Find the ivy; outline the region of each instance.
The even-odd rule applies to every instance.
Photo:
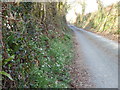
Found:
[[[54,11],[52,8],[51,9],[45,8],[45,6],[52,7],[57,8],[57,5],[62,3],[38,3],[26,2],[22,2],[16,3],[12,2],[10,3],[3,3],[3,5],[5,5],[7,9],[3,11],[2,15],[8,18],[3,18],[3,25],[2,29],[4,46],[3,50],[2,63],[2,70],[0,74],[4,75],[2,80],[3,84],[3,88],[55,88],[65,88],[69,87],[68,83],[70,82],[68,70],[65,67],[72,58],[71,51],[72,44],[71,40],[71,36],[66,29],[66,33],[64,29],[68,27],[65,21],[60,14],[59,8]],[[59,18],[55,25],[54,23],[55,19],[53,22],[53,14],[54,18]],[[56,24],[57,24],[63,28],[56,27]],[[59,13],[55,15],[54,15],[54,13]],[[40,14],[37,17],[36,14]],[[61,24],[65,24],[64,26]],[[50,23],[47,22],[50,21]],[[43,12],[38,12],[41,11]]]

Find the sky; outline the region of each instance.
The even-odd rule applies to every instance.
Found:
[[[79,1],[85,1],[86,3],[86,9],[85,14],[96,11],[98,7],[96,1],[97,0],[69,0],[68,5],[69,3],[71,7],[66,16],[67,20],[67,21],[71,22],[75,22],[77,15],[76,17],[75,13],[81,13],[82,9],[79,3]],[[107,6],[117,2],[120,1],[120,0],[100,0],[102,1],[104,6]]]

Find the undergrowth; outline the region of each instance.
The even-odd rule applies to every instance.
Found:
[[[65,88],[69,87],[70,78],[69,77],[68,69],[64,67],[70,63],[72,59],[72,49],[71,51],[72,46],[71,37],[70,35],[66,33],[62,38],[60,37],[52,39],[49,39],[47,36],[43,35],[39,37],[41,41],[40,42],[36,42],[36,44],[32,44],[33,49],[35,48],[38,58],[37,57],[37,62],[31,68],[29,73],[26,73],[29,75],[29,79],[27,83],[25,82],[21,82],[23,81],[22,79],[19,83],[19,87],[23,87],[24,84],[24,87],[28,86],[34,88]],[[49,49],[46,48],[45,41],[49,41],[48,42]],[[42,47],[37,47],[37,44],[42,44]],[[32,42],[31,40],[30,42]]]
[[[64,14],[58,14],[64,11],[58,9],[58,10],[53,12],[52,8],[51,10],[50,8],[49,13],[45,9],[44,11],[39,13],[42,16],[35,16],[38,15],[38,10],[39,9],[35,7],[42,6],[38,8],[42,11],[41,7],[42,9],[44,5],[45,4],[50,7],[57,7],[57,5],[63,6],[62,5],[62,3],[32,3],[26,2],[28,3],[4,3],[3,6],[6,10],[5,9],[2,15],[8,18],[9,16],[9,20],[5,18],[2,19],[2,37],[3,35],[2,44],[3,42],[2,49],[2,61],[1,59],[2,65],[2,71],[0,71],[0,76],[2,73],[2,85],[0,85],[4,88],[65,88],[69,87],[70,77],[69,78],[68,68],[65,67],[71,62],[73,56],[72,45],[71,34],[69,29],[68,31],[67,25],[65,21]],[[10,18],[12,14],[16,18]],[[43,13],[45,13],[49,14],[47,16]],[[33,10],[37,12],[32,13]],[[7,6],[10,9],[6,9]],[[15,15],[13,14],[16,13]]]
[[[37,67],[32,67],[32,69],[30,73],[29,73],[31,78],[30,79],[30,83],[31,81],[30,87],[34,87],[41,88],[39,87],[45,88],[49,88],[47,87],[54,88],[65,88],[69,87],[68,84],[70,82],[68,70],[68,69],[64,67],[69,64],[68,63],[72,58],[72,54],[71,50],[72,46],[71,48],[70,36],[67,35],[67,34],[63,37],[65,38],[57,38],[50,40],[50,39],[46,37],[46,41],[47,39],[50,46],[49,49],[45,51],[46,48],[42,47],[40,49],[42,53],[42,56],[44,57],[40,57],[39,60],[40,63],[39,64]],[[39,56],[41,56],[40,54]],[[43,36],[42,37],[43,39]]]
[[[68,68],[66,68],[66,64],[67,65],[71,62],[73,55],[72,51],[72,47],[71,34],[69,33],[64,33],[64,36],[57,37],[59,36],[58,32],[56,32],[56,33],[56,37],[54,38],[50,38],[47,36],[41,33],[42,34],[36,37],[39,38],[36,42],[34,40],[30,40],[24,44],[20,41],[22,43],[17,43],[19,41],[17,40],[22,40],[22,38],[14,38],[14,39],[10,36],[6,38],[8,39],[12,38],[10,39],[17,41],[13,43],[12,44],[16,43],[16,49],[15,47],[13,51],[12,49],[8,47],[7,52],[10,53],[10,58],[6,59],[6,62],[3,62],[3,67],[7,65],[8,65],[9,69],[8,71],[12,71],[12,75],[14,81],[12,82],[16,82],[17,87],[20,88],[50,88],[65,88],[69,87],[70,78],[69,77]],[[51,31],[50,30],[49,34],[55,33],[55,32]],[[14,71],[11,70],[14,68]],[[19,53],[21,54],[18,54]],[[21,56],[22,55],[24,56]]]

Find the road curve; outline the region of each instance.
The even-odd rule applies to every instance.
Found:
[[[74,32],[79,42],[78,44],[80,44],[81,50],[84,56],[85,57],[81,59],[85,61],[83,62],[89,67],[89,71],[91,75],[91,77],[90,77],[92,82],[93,82],[97,89],[98,88],[118,88],[118,43],[111,40],[109,40],[103,37],[90,32],[84,30],[76,27],[74,26],[69,26]]]

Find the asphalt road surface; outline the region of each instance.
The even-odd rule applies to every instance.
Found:
[[[84,59],[84,63],[89,67],[89,71],[91,75],[91,81],[95,84],[96,88],[118,88],[118,43],[111,40],[109,40],[103,37],[90,32],[84,30],[76,27],[74,26],[69,26],[74,32],[79,42],[78,44],[80,44],[81,50],[84,56],[82,59],[83,61]]]

